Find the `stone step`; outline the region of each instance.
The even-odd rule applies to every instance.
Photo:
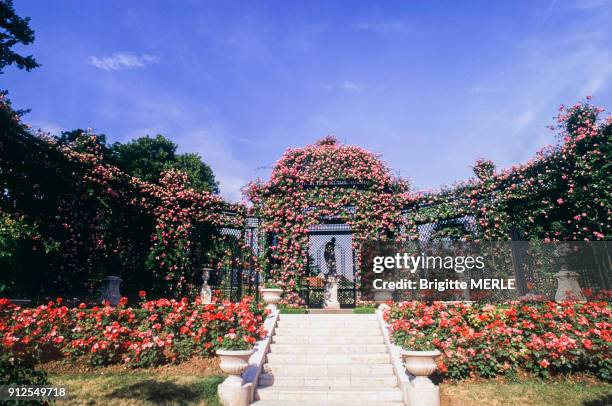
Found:
[[[331,401],[327,402],[295,402],[287,401],[265,400],[259,400],[252,403],[252,405],[259,406],[404,406],[404,402],[378,402],[374,401],[362,402],[335,402]]]
[[[371,403],[372,402],[402,402],[402,393],[398,388],[382,389],[368,389],[356,388],[332,390],[327,390],[318,388],[300,387],[277,388],[273,387],[263,387],[257,389],[257,395],[260,400],[272,400],[302,402],[314,402],[321,404],[320,402],[352,402],[354,401]]]
[[[303,319],[312,320],[376,320],[377,318],[375,314],[279,314],[279,320],[305,320]]]
[[[315,328],[317,327],[310,328],[306,326],[302,326],[300,327],[277,327],[275,330],[275,335],[308,336],[364,336],[381,335],[381,331],[378,327],[374,328],[370,327],[366,328],[352,327],[341,327],[338,329],[331,327],[323,327]]]
[[[383,344],[321,344],[317,345],[293,343],[272,343],[269,350],[273,353],[307,353],[330,354],[343,354],[350,353],[354,354],[359,353],[386,353],[388,348]]]
[[[279,335],[275,334],[272,338],[273,343],[294,344],[311,344],[315,345],[328,344],[372,344],[385,343],[382,334],[375,335],[337,336],[331,336],[309,335],[305,336],[295,335]]]
[[[361,388],[394,388],[397,384],[397,378],[393,375],[367,376],[350,376],[328,377],[281,377],[266,373],[259,376],[259,386],[262,387],[272,386],[280,388],[291,387],[307,387],[331,389],[340,389],[352,387]]]
[[[388,353],[374,353],[330,354],[308,353],[290,353],[286,354],[280,353],[269,353],[267,356],[267,361],[272,364],[286,364],[301,365],[305,364],[309,365],[313,364],[326,365],[349,364],[382,364],[391,362]]]
[[[332,309],[328,309],[313,308],[309,309],[309,314],[325,315],[342,314],[347,314],[351,315],[354,314],[354,310],[352,308]]]
[[[375,320],[306,320],[302,321],[298,320],[279,320],[277,326],[277,327],[300,328],[304,327],[313,328],[332,328],[336,329],[343,328],[366,328],[379,329],[379,323]]]
[[[268,363],[264,365],[264,371],[278,377],[333,377],[374,376],[389,375],[394,376],[392,365],[388,362],[383,364],[312,364],[295,365],[293,364],[274,364]]]

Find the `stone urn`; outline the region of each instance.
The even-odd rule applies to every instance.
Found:
[[[267,304],[267,308],[273,311],[276,311],[276,304],[281,301],[281,296],[284,290],[277,288],[261,288],[261,292],[263,301]]]
[[[249,365],[248,361],[250,357],[255,351],[254,349],[242,350],[231,350],[219,349],[215,353],[220,357],[220,367],[223,372],[231,376],[238,377],[247,369]]]
[[[406,370],[418,378],[423,377],[429,380],[428,377],[436,371],[437,365],[435,361],[441,354],[440,350],[422,351],[414,351],[402,350],[401,353],[405,363]]]
[[[429,376],[435,372],[437,368],[435,359],[441,355],[441,352],[437,350],[427,351],[410,351],[402,350],[401,353],[405,363],[406,370],[415,377],[410,380],[413,389],[409,391],[408,398],[408,404],[423,406],[440,406],[440,401],[439,388],[430,380]]]
[[[558,302],[569,300],[580,301],[584,301],[586,300],[578,281],[579,274],[571,271],[563,270],[554,275],[557,280],[557,290],[555,296],[555,300]]]
[[[107,276],[104,280],[104,286],[103,286],[99,300],[101,302],[108,301],[111,306],[116,306],[119,302],[121,298],[120,287],[122,280],[119,276]]]
[[[393,290],[391,289],[375,289],[373,290],[374,294],[373,300],[378,303],[384,303],[390,300],[393,300]]]
[[[218,386],[218,395],[221,404],[225,406],[247,406],[250,402],[248,388],[244,385],[241,375],[249,366],[249,359],[255,351],[254,349],[244,350],[230,350],[220,349],[215,352],[220,358],[221,361],[219,366],[224,373],[228,374],[228,378]]]

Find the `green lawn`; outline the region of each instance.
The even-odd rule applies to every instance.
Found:
[[[190,405],[215,406],[219,405],[216,393],[218,384],[222,382],[225,377],[218,375],[203,376],[193,375],[168,375],[164,376],[145,372],[135,372],[90,373],[50,375],[51,383],[66,385],[71,398],[57,403],[61,405],[103,405],[107,406],[116,405]]]
[[[51,383],[67,385],[71,399],[59,402],[58,405],[99,405],[103,406],[170,405],[190,405],[215,406],[219,404],[216,394],[217,386],[224,379],[214,361],[204,359],[190,361],[179,365],[142,370],[120,369],[114,367],[84,370],[80,370],[60,364],[48,371]],[[440,385],[442,406],[515,406],[537,406],[552,405],[575,406],[595,406],[612,405],[612,384],[607,384],[588,376],[575,376],[570,378],[559,377],[543,380],[526,377],[513,381],[501,378],[487,380],[481,379],[474,381],[444,382]]]
[[[552,405],[575,406],[597,406],[612,405],[612,385],[597,381],[591,382],[560,381],[551,382],[536,380],[530,380],[514,383],[506,382],[502,383],[492,380],[488,381],[449,383],[442,383],[441,390],[442,406],[468,406],[473,405],[502,406],[543,406]]]

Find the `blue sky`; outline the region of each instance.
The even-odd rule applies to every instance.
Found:
[[[109,136],[111,141],[125,141],[141,135],[162,133],[177,142],[183,152],[197,152],[213,167],[225,198],[239,200],[241,186],[256,178],[267,178],[271,167],[287,147],[306,145],[327,134],[335,134],[340,140],[378,152],[395,172],[412,180],[414,190],[433,188],[470,177],[472,163],[479,157],[491,158],[500,168],[528,160],[542,147],[556,140],[547,128],[561,103],[570,104],[590,94],[596,104],[612,109],[612,1],[422,1],[392,2],[338,1],[244,2],[222,1],[89,1],[15,0],[17,13],[31,17],[36,34],[36,44],[27,48],[43,66],[29,73],[9,67],[0,78],[0,88],[8,88],[15,107],[32,109],[24,120],[35,127],[50,131],[90,127]]]

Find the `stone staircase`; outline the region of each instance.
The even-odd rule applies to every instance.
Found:
[[[293,405],[297,406],[324,405],[349,405],[398,406],[403,405],[402,394],[397,383],[378,322],[374,314],[321,314],[289,315],[281,314],[274,335],[263,373],[260,377],[254,405],[261,406]]]

